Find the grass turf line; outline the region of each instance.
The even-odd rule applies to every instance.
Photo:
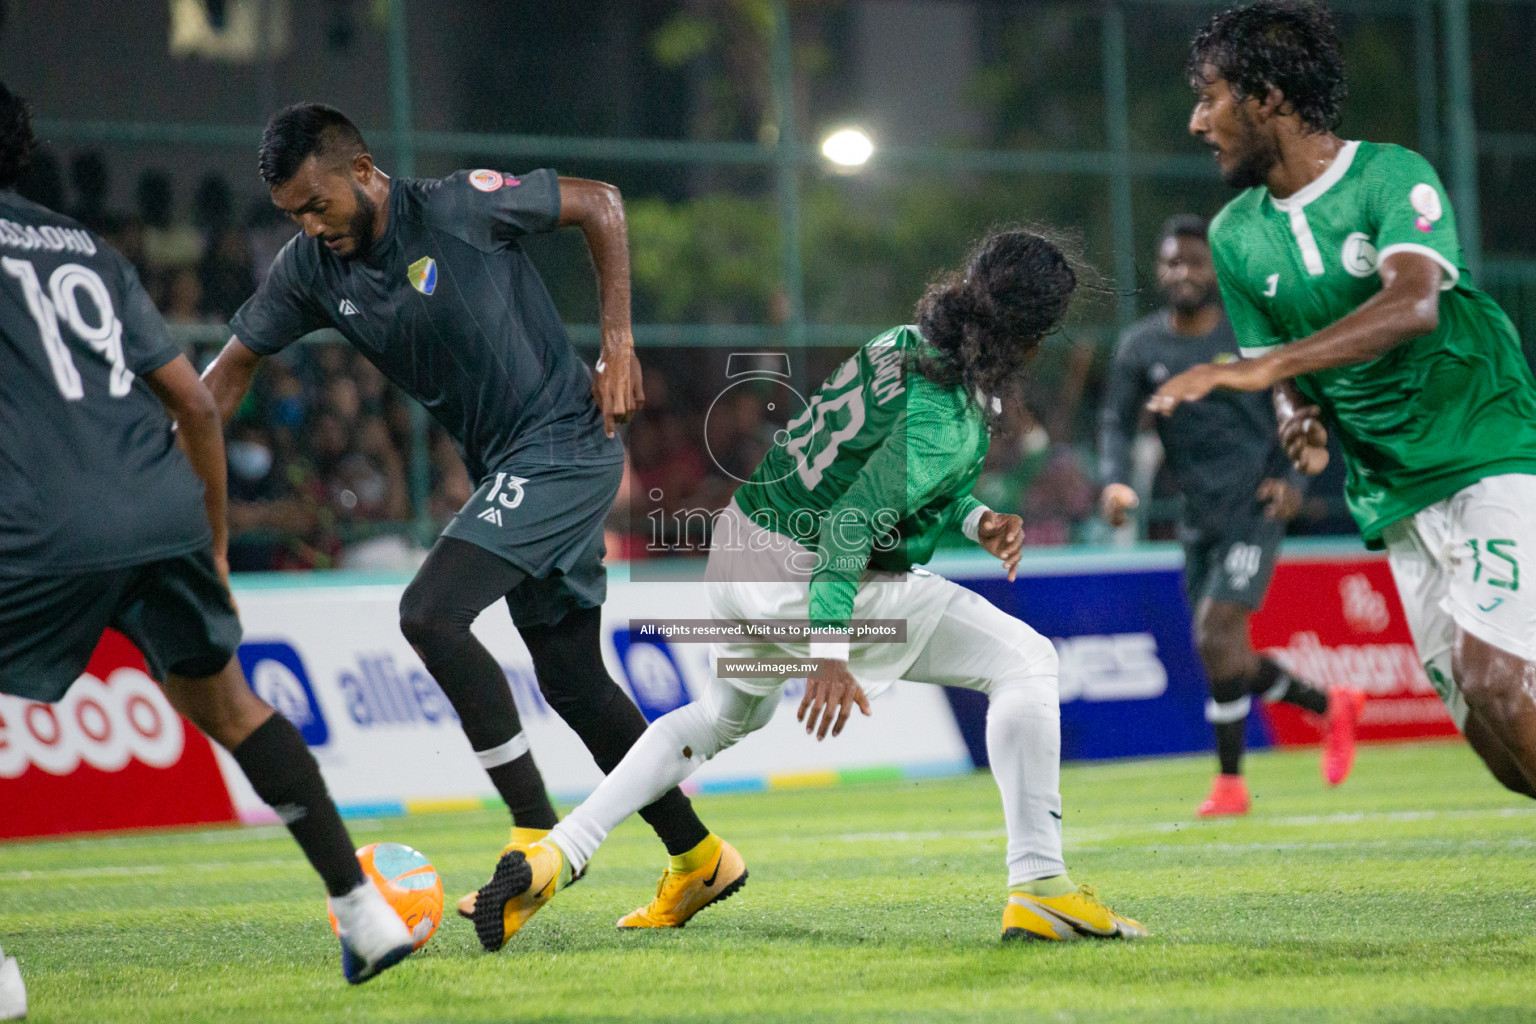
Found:
[[[660,845],[638,819],[618,829],[582,883],[560,894],[499,957],[481,954],[469,923],[450,916],[424,951],[359,990],[344,985],[318,882],[281,828],[213,830],[0,846],[0,945],[21,960],[36,1021],[849,1020],[1017,1020],[1030,1013],[1061,1021],[1337,1021],[1530,1020],[1536,995],[1532,854],[1536,851],[1536,804],[1503,792],[1461,744],[1364,748],[1351,782],[1331,792],[1319,781],[1315,752],[1260,754],[1249,759],[1255,813],[1247,819],[1197,823],[1190,817],[1212,770],[1208,757],[1067,767],[1063,780],[1068,861],[1075,879],[1092,883],[1113,907],[1148,924],[1154,937],[1137,943],[999,944],[1004,885],[1001,809],[990,776],[699,798],[701,817],[743,851],[752,873],[745,891],[680,931],[619,933],[615,919],[649,899],[664,859]],[[450,900],[482,882],[505,836],[505,815],[483,811],[352,822],[358,844],[389,839],[421,848],[441,871]]]

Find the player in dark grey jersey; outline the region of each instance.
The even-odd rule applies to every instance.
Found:
[[[410,954],[412,935],[374,887],[365,881],[348,835],[299,731],[251,691],[234,656],[242,633],[227,589],[226,466],[218,409],[187,359],[177,350],[130,264],[90,231],[11,192],[34,145],[26,105],[0,86],[0,631],[0,693],[43,702],[58,702],[85,669],[104,630],[111,626],[134,642],[175,708],[231,753],[262,799],[276,808],[326,885],[342,934],[344,974],[357,984]],[[14,1009],[21,981],[13,963],[0,955],[0,1017]]]
[[[1328,736],[1322,771],[1331,785],[1342,783],[1354,761],[1354,725],[1362,698],[1355,692],[1326,693],[1251,650],[1248,618],[1262,605],[1287,522],[1300,507],[1300,479],[1278,442],[1275,416],[1267,395],[1217,390],[1201,402],[1182,405],[1173,415],[1155,420],[1169,469],[1185,503],[1179,533],[1184,544],[1186,589],[1193,612],[1197,646],[1209,678],[1211,694],[1205,713],[1215,727],[1220,773],[1197,812],[1201,817],[1247,813],[1251,803],[1241,771],[1247,718],[1254,695],[1290,703],[1327,717]],[[1111,525],[1120,526],[1139,499],[1129,484],[1131,443],[1145,402],[1164,381],[1194,365],[1237,359],[1238,345],[1221,305],[1204,219],[1182,215],[1166,222],[1157,251],[1157,279],[1169,306],[1125,330],[1112,365],[1099,431],[1102,512]]]
[[[607,773],[645,731],[646,720],[605,671],[599,640],[600,606],[606,594],[602,525],[620,484],[624,451],[613,430],[643,401],[629,323],[629,263],[623,206],[616,188],[543,170],[518,175],[483,168],[438,179],[391,179],[376,167],[356,126],[339,111],[317,104],[297,104],[274,115],[263,135],[259,163],[274,203],[303,229],[278,255],[264,284],[233,318],[231,340],[204,376],[226,419],[234,413],[261,360],[319,327],[334,327],[405,392],[418,399],[454,439],[478,488],[441,536],[401,601],[401,628],[457,711],[466,735],[514,818],[513,840],[533,841],[557,823],[502,670],[469,629],[482,610],[503,597],[531,654],[542,692]],[[572,348],[554,306],[518,239],[568,225],[581,227],[593,255],[600,291],[604,341],[595,379]],[[712,837],[676,788],[640,813],[658,832],[679,870]],[[469,896],[459,902],[489,950],[502,947],[502,908]]]

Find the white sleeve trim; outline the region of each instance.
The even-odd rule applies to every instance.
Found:
[[[1274,346],[1254,347],[1250,347],[1244,346],[1240,347],[1240,353],[1245,358],[1256,358],[1264,356],[1270,353],[1281,345],[1272,345]]]
[[[979,522],[983,514],[991,510],[986,505],[981,505],[969,512],[961,526],[962,534],[972,542],[979,543]]]
[[[809,644],[809,657],[813,659],[826,659],[842,661],[846,664],[849,660],[850,642],[846,640],[838,641],[817,641]]]
[[[1411,252],[1428,257],[1435,261],[1446,272],[1441,284],[1441,291],[1448,291],[1455,287],[1459,279],[1459,269],[1441,253],[1433,248],[1419,243],[1396,243],[1381,249],[1378,254],[1378,267],[1388,256],[1400,252]]]

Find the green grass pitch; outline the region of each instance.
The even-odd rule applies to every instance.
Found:
[[[1190,813],[1210,780],[1208,757],[1070,767],[1063,773],[1068,861],[1076,880],[1092,882],[1114,907],[1147,923],[1154,937],[1138,942],[1002,945],[998,939],[1005,886],[1001,811],[990,776],[700,798],[702,817],[744,852],[752,878],[740,894],[676,932],[618,933],[615,919],[651,897],[663,851],[640,821],[626,823],[599,854],[587,879],[558,896],[500,956],[483,955],[467,922],[451,916],[423,952],[358,990],[344,985],[317,882],[280,828],[234,829],[0,846],[0,944],[22,961],[36,1021],[217,1021],[796,1020],[1179,1021],[1508,1021],[1536,1019],[1536,875],[1532,863],[1536,805],[1502,791],[1463,745],[1364,748],[1351,782],[1334,792],[1321,785],[1313,752],[1260,754],[1249,759],[1255,811],[1247,820],[1196,823]],[[441,870],[450,899],[482,881],[505,835],[502,815],[484,812],[353,822],[356,841],[398,840],[422,849]]]

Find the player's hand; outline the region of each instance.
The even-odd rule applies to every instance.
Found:
[[[1008,580],[1014,580],[1023,547],[1024,535],[1021,516],[1010,514],[1002,514],[988,510],[983,512],[977,524],[979,545],[985,550],[1001,560],[1008,571]]]
[[[1150,411],[1165,416],[1171,414],[1179,404],[1201,400],[1217,388],[1239,391],[1257,391],[1266,389],[1275,382],[1264,359],[1242,359],[1227,363],[1198,365],[1175,376],[1164,383],[1146,404]]]
[[[1329,459],[1327,447],[1327,432],[1321,420],[1321,409],[1314,405],[1298,409],[1279,425],[1280,440],[1289,458],[1298,471],[1308,475],[1318,475],[1327,466]]]
[[[1139,499],[1135,491],[1128,485],[1121,483],[1113,483],[1106,486],[1101,494],[1100,509],[1102,516],[1110,526],[1118,528],[1126,524],[1128,511],[1139,507]]]
[[[1256,499],[1265,505],[1265,518],[1281,522],[1289,522],[1299,512],[1302,502],[1302,496],[1300,490],[1287,480],[1279,477],[1262,480],[1256,492]]]
[[[822,675],[807,678],[806,690],[797,712],[797,721],[805,721],[808,736],[814,731],[818,741],[824,740],[830,730],[832,736],[839,736],[856,704],[865,716],[871,715],[868,700],[861,687],[849,672],[846,661],[824,659]]]
[[[602,413],[607,437],[614,437],[616,424],[627,423],[644,404],[641,366],[633,348],[632,335],[627,331],[606,336],[595,369],[592,387],[592,394]]]

